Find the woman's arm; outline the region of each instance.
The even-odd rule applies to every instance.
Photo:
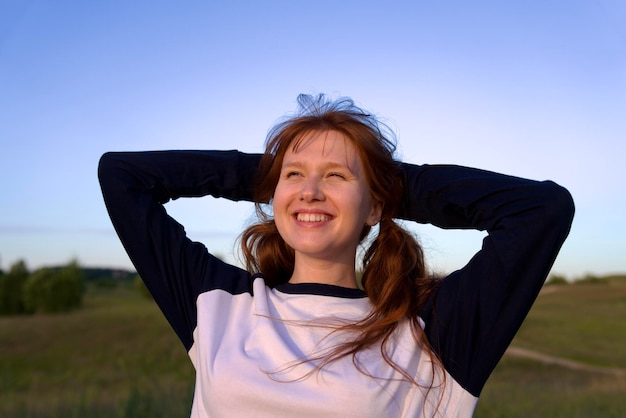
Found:
[[[192,334],[196,324],[195,302],[197,297],[207,286],[232,288],[246,285],[250,277],[246,272],[227,265],[209,254],[203,245],[188,239],[182,226],[167,214],[163,204],[178,197],[196,197],[208,195],[236,200],[252,200],[252,183],[259,157],[232,151],[154,151],[109,153],[102,156],[99,165],[98,174],[105,203],[114,227],[131,260],[161,309],[187,349],[191,347],[193,340]]]
[[[445,278],[431,302],[423,312],[427,334],[433,347],[440,355],[446,368],[452,376],[477,397],[488,377],[507,348],[531,307],[549,272],[560,248],[569,232],[574,212],[573,200],[566,189],[550,181],[539,182],[480,170],[456,166],[418,166],[403,164],[408,201],[401,217],[423,223],[430,223],[439,227],[483,230],[488,233],[479,252],[474,255],[467,265]]]

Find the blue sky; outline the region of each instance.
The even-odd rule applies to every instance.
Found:
[[[483,168],[536,179],[552,179],[567,187],[575,197],[577,212],[572,230],[553,271],[570,277],[626,271],[626,182],[623,147],[626,136],[626,3],[620,0],[496,1],[265,1],[54,1],[0,0],[0,266],[4,269],[23,258],[31,269],[77,259],[85,266],[132,267],[110,225],[96,178],[98,156],[109,150],[186,149],[236,149],[259,153],[267,132],[277,119],[294,110],[298,92],[348,96],[392,125],[398,134],[400,158],[413,163],[452,163]],[[210,250],[230,259],[236,237],[253,212],[250,205],[205,198],[168,203],[168,211],[184,224],[191,238],[204,242]],[[409,225],[419,236],[433,270],[448,271],[461,267],[479,247],[482,233],[441,231],[429,226]]]

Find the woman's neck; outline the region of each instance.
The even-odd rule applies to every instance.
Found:
[[[315,283],[328,284],[350,288],[357,288],[356,274],[354,266],[354,259],[350,262],[340,262],[301,257],[296,257],[293,275],[289,281],[291,283]]]

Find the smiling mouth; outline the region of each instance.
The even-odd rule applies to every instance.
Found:
[[[299,213],[295,216],[297,220],[303,222],[325,222],[330,220],[330,216],[328,215],[317,213]]]

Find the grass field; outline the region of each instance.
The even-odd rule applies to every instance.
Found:
[[[0,318],[0,417],[14,418],[87,417],[189,417],[193,386],[193,370],[182,346],[152,301],[143,298],[131,288],[120,286],[112,289],[89,289],[83,309],[66,314]],[[514,342],[516,346],[596,366],[626,369],[626,278],[615,277],[602,284],[580,284],[548,287],[540,297]],[[475,417],[626,417],[626,376],[575,370],[522,358],[506,356],[497,368],[484,390]]]
[[[477,408],[475,417],[626,417],[626,276],[614,276],[594,284],[575,284],[545,287],[513,342],[513,346],[521,347],[594,366],[622,369],[620,375],[575,370],[525,359],[506,357],[501,361],[485,387]]]
[[[140,296],[134,289],[121,287],[88,292],[83,309],[66,314],[11,318],[0,318],[0,417],[175,417],[189,415],[193,385],[193,370],[183,347],[153,302]]]

